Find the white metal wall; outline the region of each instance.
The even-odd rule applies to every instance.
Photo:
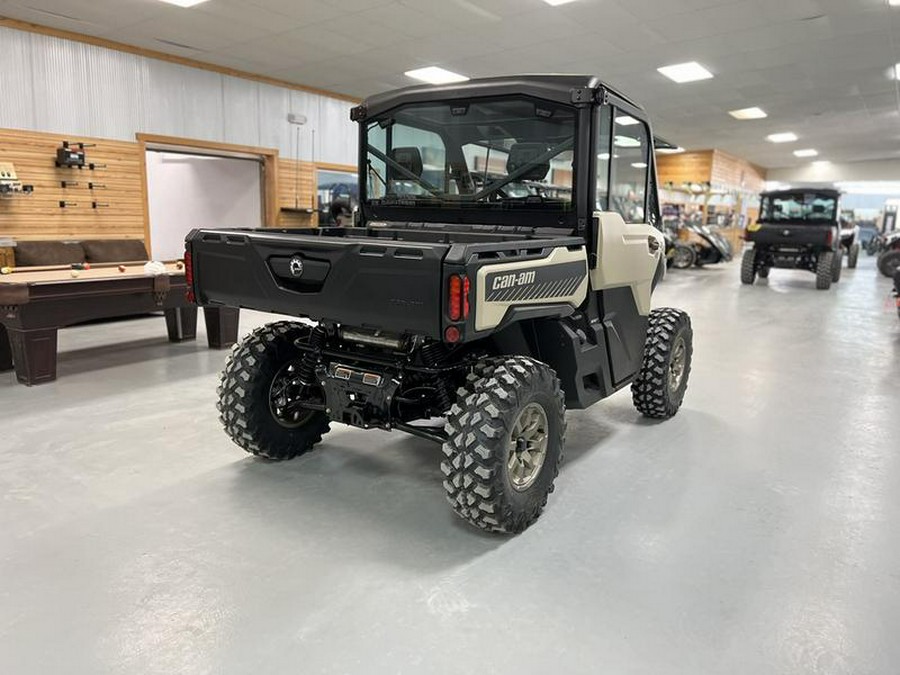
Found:
[[[133,141],[137,132],[152,133],[232,143],[277,148],[283,157],[296,158],[293,127],[286,121],[289,112],[306,115],[308,122],[301,130],[301,159],[312,159],[311,130],[316,130],[315,160],[335,163],[356,164],[357,126],[349,120],[350,102],[265,84],[77,42],[0,27],[0,52],[3,56],[3,66],[0,70],[0,128],[12,128]]]

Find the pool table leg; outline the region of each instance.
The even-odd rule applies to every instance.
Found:
[[[169,340],[173,342],[179,342],[187,340],[192,340],[196,338],[197,316],[197,310],[196,306],[184,306],[166,309],[165,314]]]
[[[209,347],[215,349],[223,349],[231,347],[237,340],[239,321],[239,309],[228,307],[204,307],[204,313]]]
[[[57,376],[57,328],[52,328],[29,330],[23,330],[8,328],[8,334],[16,375],[19,382],[27,385],[31,385],[54,381]]]
[[[8,371],[13,369],[13,365],[11,347],[6,327],[0,324],[0,372]]]

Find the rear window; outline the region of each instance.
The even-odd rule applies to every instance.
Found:
[[[831,195],[812,193],[777,195],[767,195],[762,198],[760,220],[767,222],[824,223],[835,222],[838,205],[838,199]]]

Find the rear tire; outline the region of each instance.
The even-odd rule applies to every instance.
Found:
[[[860,250],[860,245],[858,242],[854,242],[851,246],[848,255],[848,268],[853,269],[857,267]]]
[[[643,416],[660,419],[668,419],[676,414],[683,402],[691,369],[692,355],[692,329],[689,314],[674,308],[659,308],[651,312],[641,368],[631,387],[634,406]]]
[[[830,250],[819,255],[816,268],[816,288],[819,290],[826,290],[830,289],[832,283],[834,271],[834,253]]]
[[[566,430],[564,397],[554,371],[544,364],[525,357],[511,356],[481,360],[468,377],[448,415],[445,429],[448,440],[442,445],[445,458],[441,465],[448,500],[457,514],[476,527],[493,532],[517,533],[524,530],[539,517],[552,491],[562,457]]]
[[[757,272],[756,269],[756,249],[748,249],[743,252],[741,267],[741,283],[748,285],[752,285],[755,281]]]
[[[877,260],[877,265],[880,272],[887,277],[893,277],[894,273],[900,268],[900,250],[889,250],[882,253]]]
[[[278,379],[291,387],[292,373],[302,354],[295,346],[295,341],[308,339],[312,328],[303,324],[285,321],[266,325],[256,329],[233,348],[222,374],[218,390],[219,398],[217,405],[225,431],[235,443],[249,453],[270,460],[288,460],[305,453],[315,445],[329,429],[329,422],[325,412],[297,409],[287,412],[287,407],[278,407],[282,400],[273,386]]]
[[[844,257],[843,249],[839,249],[835,256],[832,271],[832,279],[833,283],[839,282],[842,274],[843,264],[843,255]]]

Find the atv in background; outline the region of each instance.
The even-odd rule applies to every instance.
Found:
[[[715,230],[695,219],[684,222],[679,222],[677,226],[667,225],[673,242],[672,249],[672,267],[679,269],[685,269],[695,266],[701,267],[707,265],[731,261],[733,257],[733,251],[730,242]],[[680,232],[687,232],[690,237],[685,240],[680,238]]]
[[[763,193],[760,198],[760,215],[758,221],[747,227],[745,240],[753,245],[743,252],[740,281],[745,284],[753,284],[757,277],[767,278],[771,268],[803,269],[816,274],[816,289],[826,290],[840,280],[843,254],[840,235],[839,210],[840,192],[828,189],[801,188]]]
[[[888,277],[893,277],[895,272],[900,268],[900,230],[886,234],[881,238],[880,249],[877,260],[877,267],[882,274]]]

